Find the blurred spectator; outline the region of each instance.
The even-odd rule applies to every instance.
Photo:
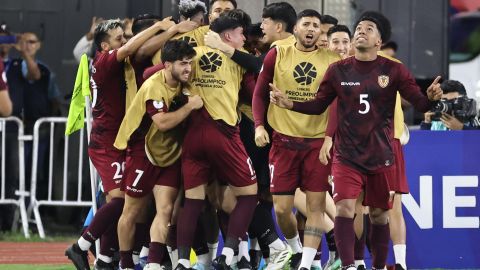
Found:
[[[419,127],[423,130],[462,130],[479,129],[479,122],[476,116],[476,104],[474,100],[468,98],[463,84],[454,80],[446,80],[441,85],[443,92],[441,103],[444,103],[440,106],[436,106],[434,110],[425,113],[425,118]],[[453,115],[454,113],[460,115],[465,115],[464,119],[460,119]]]
[[[330,28],[338,24],[338,19],[330,15],[324,14],[326,15],[321,15],[320,35],[319,40],[318,38],[317,45],[320,47],[324,48],[328,48],[328,40],[327,33]]]
[[[7,79],[6,75],[4,62],[3,58],[8,56],[8,52],[13,45],[14,44],[0,44],[0,76],[1,74],[0,81],[0,116],[3,117],[11,115],[12,111],[12,102],[9,95],[7,84]],[[0,27],[0,36],[10,36],[10,34],[6,28],[7,27],[4,22]]]
[[[393,41],[389,41],[385,43],[381,46],[381,51],[382,51],[387,55],[391,57],[396,57],[396,54],[398,47],[397,43]]]
[[[92,17],[92,21],[91,26],[89,32],[86,34],[78,41],[73,50],[73,54],[78,63],[80,62],[80,59],[83,54],[88,54],[86,55],[90,58],[94,58],[95,49],[91,47],[94,46],[93,43],[93,37],[94,31],[96,27],[99,23],[103,21],[103,18]]]
[[[205,14],[207,13],[207,9],[205,3],[199,0],[180,0],[178,8],[179,8],[180,20],[181,21],[179,22],[188,20],[193,21],[197,23],[201,26],[205,24]]]

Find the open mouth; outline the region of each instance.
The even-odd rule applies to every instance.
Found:
[[[307,41],[310,41],[308,42],[313,41],[313,35],[309,34],[307,35],[305,36],[307,37],[305,37]]]

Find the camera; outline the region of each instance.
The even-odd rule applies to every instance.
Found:
[[[433,113],[432,120],[439,121],[443,113],[450,114],[456,118],[460,121],[465,122],[470,120],[476,117],[476,100],[463,96],[462,96],[457,98],[448,100],[449,99],[442,99],[437,102],[434,106],[432,110]]]

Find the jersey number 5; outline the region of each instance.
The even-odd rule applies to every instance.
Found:
[[[366,109],[357,111],[361,114],[366,114],[368,113],[370,109],[370,105],[367,99],[368,98],[368,94],[360,94],[360,104],[364,104]]]

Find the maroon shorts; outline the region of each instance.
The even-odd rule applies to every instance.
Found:
[[[191,115],[191,121],[182,146],[182,171],[184,179],[184,188],[187,190],[207,183],[212,180],[214,175],[218,179],[225,181],[232,186],[239,187],[248,186],[256,183],[256,177],[251,160],[247,154],[243,144],[240,139],[239,131],[238,127],[232,127],[218,121],[215,121],[207,116],[205,111],[198,111]]]
[[[403,152],[403,148],[401,144],[399,139],[394,139],[392,144],[393,152],[395,156],[395,176],[391,180],[389,184],[391,189],[397,193],[408,194],[409,192],[409,188],[405,168],[405,162]]]
[[[88,153],[90,158],[101,179],[103,188],[105,193],[107,193],[112,190],[123,187],[122,186],[123,173],[125,165],[125,151],[121,151],[116,149],[102,149],[92,148],[88,147]]]
[[[319,158],[319,152],[324,141],[324,138],[314,139],[298,138],[288,136],[274,132],[272,138],[272,145],[269,156],[270,178],[270,190],[272,194],[282,195],[283,194],[293,195],[298,187],[305,191],[318,192],[324,192],[329,190],[330,186],[328,182],[328,176],[331,170],[330,162],[327,166],[320,163]]]
[[[363,204],[363,205],[376,208],[391,209],[393,202],[390,196],[392,190],[389,186],[390,179],[395,176],[395,167],[387,171],[375,174],[369,174],[363,173],[349,166],[334,160],[332,167],[333,185],[333,198],[335,202],[345,199],[356,199],[363,190],[365,194]]]
[[[167,186],[179,189],[181,176],[181,163],[179,159],[173,164],[167,167],[159,167],[152,164],[148,159],[144,153],[141,155],[131,154],[127,153],[125,169],[123,190],[131,197],[143,197],[149,194],[153,189],[155,185]]]

